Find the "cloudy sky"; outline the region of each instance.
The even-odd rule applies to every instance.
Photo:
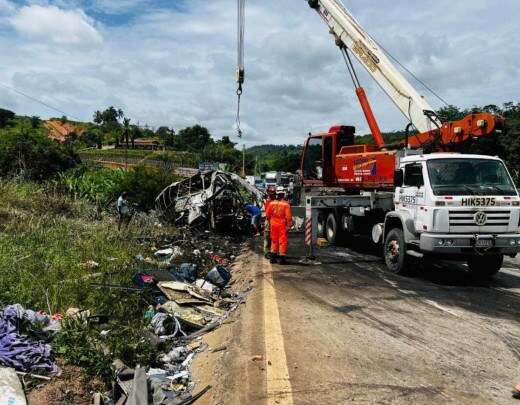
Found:
[[[83,120],[90,120],[94,110],[113,105],[124,110],[133,122],[155,126],[166,125],[178,129],[197,123],[207,126],[216,137],[227,135],[234,137],[236,40],[236,0],[0,0],[0,106],[23,114],[50,117],[59,114],[2,86],[11,86]],[[520,89],[520,5],[518,0],[344,0],[344,4],[383,46],[451,103],[463,106],[519,101]],[[360,135],[368,131],[340,55],[323,22],[302,0],[248,0],[246,42],[246,81],[243,99],[242,119],[246,143],[300,143],[308,131],[316,132],[336,123],[355,125]],[[381,126],[385,130],[403,129],[405,120],[365,73],[361,77]],[[435,98],[425,94],[435,108],[441,106]]]

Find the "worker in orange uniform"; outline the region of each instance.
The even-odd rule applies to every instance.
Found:
[[[271,242],[270,235],[270,226],[269,221],[266,216],[264,226],[264,241],[263,248],[265,257],[269,259],[270,251],[270,246]],[[276,200],[276,190],[275,186],[269,186],[267,189],[267,198],[264,200],[263,209],[265,217],[269,204]]]
[[[286,200],[286,193],[284,187],[277,187],[276,192],[277,199],[269,204],[266,214],[266,216],[270,223],[271,245],[271,263],[275,263],[279,257],[279,264],[285,264],[286,262],[285,258],[286,256],[288,244],[288,238],[287,233],[292,225],[292,217],[290,205]]]

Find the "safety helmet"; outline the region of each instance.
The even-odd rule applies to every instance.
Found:
[[[270,196],[275,196],[276,194],[276,187],[273,185],[271,185],[267,187],[267,194]]]
[[[278,186],[276,189],[276,194],[279,195],[283,194],[284,196],[286,193],[286,191],[284,187],[282,186]]]

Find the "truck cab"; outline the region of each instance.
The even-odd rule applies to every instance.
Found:
[[[517,190],[503,161],[497,157],[451,153],[435,153],[424,155],[414,155],[400,158],[395,176],[394,210],[386,214],[384,230],[384,251],[386,264],[390,270],[398,273],[404,269],[408,256],[434,255],[451,259],[466,260],[471,271],[483,276],[491,276],[500,270],[504,255],[515,256],[520,250],[520,199]]]

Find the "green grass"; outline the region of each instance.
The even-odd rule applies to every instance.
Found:
[[[128,312],[128,306],[138,306],[137,298],[122,299],[121,292],[90,288],[90,282],[104,282],[114,284],[129,284],[135,270],[132,260],[137,253],[147,254],[147,247],[138,243],[138,237],[152,237],[156,232],[153,219],[143,216],[132,224],[128,230],[121,233],[117,231],[115,216],[111,213],[98,213],[95,206],[83,200],[74,200],[55,191],[50,187],[27,182],[19,183],[0,179],[0,286],[0,304],[20,303],[28,308],[53,312],[64,312],[69,306],[113,313]],[[100,263],[99,269],[91,269],[85,264],[90,260]]]
[[[138,292],[104,288],[93,288],[91,283],[131,286],[133,274],[146,268],[147,264],[133,260],[136,254],[150,255],[154,251],[153,241],[159,240],[175,231],[167,227],[157,227],[155,217],[138,213],[127,231],[118,232],[114,214],[110,212],[98,212],[96,206],[81,197],[77,199],[61,193],[57,183],[53,184],[0,180],[0,286],[0,305],[19,303],[28,308],[54,314],[61,313],[72,307],[90,311],[91,315],[108,315],[108,324],[101,327],[92,321],[76,320],[67,317],[62,323],[61,331],[55,335],[51,343],[54,353],[71,364],[80,366],[88,380],[92,376],[99,376],[108,384],[112,377],[111,364],[116,357],[132,368],[137,364],[156,365],[159,352],[168,347],[154,347],[143,335],[148,326],[142,315],[152,301],[148,291]],[[90,259],[100,264],[98,268],[90,268],[86,264]],[[100,334],[101,328],[111,331],[104,338]]]

